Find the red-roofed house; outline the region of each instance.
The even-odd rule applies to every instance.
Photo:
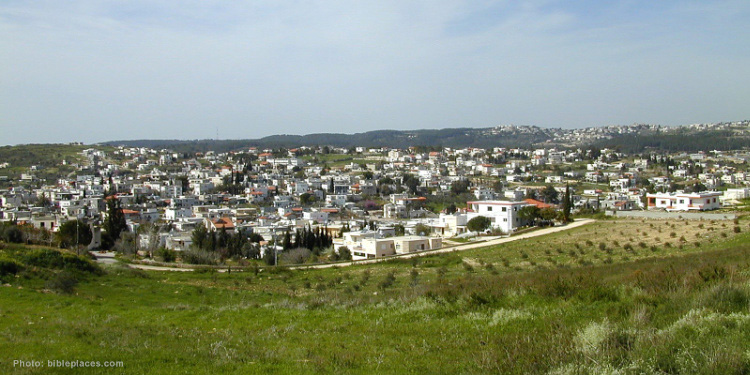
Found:
[[[235,227],[234,223],[230,217],[222,217],[215,220],[207,220],[207,227],[210,231],[212,229],[218,231],[224,229],[229,232],[234,231]]]

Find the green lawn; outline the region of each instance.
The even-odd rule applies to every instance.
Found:
[[[13,369],[13,359],[123,361],[124,369],[89,372],[140,373],[534,373],[706,373],[748,373],[750,369],[750,245],[747,222],[742,220],[740,234],[733,233],[734,223],[704,223],[700,247],[691,245],[637,249],[635,254],[611,244],[616,239],[661,226],[660,244],[681,226],[697,231],[699,222],[675,222],[605,221],[557,234],[490,248],[362,266],[316,270],[266,269],[258,273],[143,272],[119,267],[109,267],[104,274],[78,273],[80,281],[72,294],[59,294],[44,289],[64,267],[40,268],[26,264],[16,277],[7,273],[2,279],[11,286],[0,287],[0,367],[4,373],[81,373],[85,370]],[[22,259],[26,250],[8,245],[0,254],[5,259]],[[585,253],[574,258],[566,253],[578,244]],[[599,241],[612,248],[612,254],[599,249]]]

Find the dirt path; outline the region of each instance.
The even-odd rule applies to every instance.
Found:
[[[454,246],[433,250],[396,255],[373,259],[362,260],[340,263],[290,267],[290,269],[312,269],[349,266],[357,264],[368,264],[386,261],[394,259],[399,259],[446,253],[456,251],[462,251],[493,246],[500,244],[549,234],[563,231],[571,229],[594,222],[596,220],[590,219],[579,219],[574,222],[563,226],[550,227],[541,229],[515,236],[498,238],[493,240],[462,244]]]
[[[462,251],[493,246],[500,244],[536,237],[567,230],[582,226],[596,221],[592,219],[579,219],[574,222],[563,226],[548,227],[515,236],[498,238],[490,240],[456,245],[435,250],[430,250],[405,254],[396,255],[380,258],[328,264],[292,266],[288,269],[319,269],[335,267],[345,267],[353,265],[365,264],[369,264],[397,259],[401,259],[445,253],[457,251]],[[128,267],[151,271],[192,271],[195,269],[189,268],[183,268],[145,265],[139,264],[129,264]],[[215,268],[219,272],[227,272],[227,268]],[[242,270],[232,270],[236,272],[242,272]]]

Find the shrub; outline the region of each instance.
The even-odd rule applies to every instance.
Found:
[[[735,226],[733,229],[734,233],[740,233],[741,231],[740,227],[739,226]]]
[[[340,260],[344,261],[348,260],[352,260],[352,255],[351,251],[348,247],[344,246],[340,246],[336,255],[337,255],[335,260]]]
[[[730,285],[721,284],[716,286],[710,290],[705,305],[709,308],[713,308],[722,313],[742,312],[747,310],[747,309],[750,304],[750,297],[746,291]]]
[[[161,247],[154,254],[164,262],[173,262],[177,259],[176,251]]]
[[[474,232],[481,232],[485,230],[490,227],[491,223],[490,219],[484,216],[478,216],[473,218],[467,222],[467,229]]]
[[[182,252],[182,258],[183,262],[191,264],[196,264],[213,265],[217,264],[218,260],[218,254],[201,250],[190,250]]]
[[[411,281],[410,282],[410,286],[415,287],[418,285],[419,281],[419,273],[416,268],[412,268],[410,272]]]
[[[72,294],[75,290],[76,285],[78,284],[78,280],[73,273],[66,271],[62,271],[56,275],[46,283],[46,288],[55,292],[63,294]]]
[[[17,261],[13,259],[4,258],[0,258],[0,277],[7,275],[14,275],[23,269],[23,265]]]
[[[465,261],[463,262],[462,262],[464,269],[468,272],[473,272],[474,270],[473,266],[467,262]]]
[[[34,249],[24,253],[21,257],[23,262],[31,266],[46,268],[61,269],[65,269],[98,274],[102,272],[100,268],[94,263],[85,257],[67,253],[63,253],[59,251],[50,249]]]
[[[306,248],[299,247],[301,248],[297,248],[283,251],[279,256],[280,263],[285,264],[299,264],[304,263],[312,256],[312,251]]]
[[[371,274],[370,270],[368,269],[363,272],[361,277],[360,280],[360,285],[363,286],[367,285],[368,282]]]
[[[395,282],[396,281],[395,272],[392,271],[387,274],[384,278],[378,285],[378,287],[382,290],[384,290],[392,286]]]

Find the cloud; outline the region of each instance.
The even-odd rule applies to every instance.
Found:
[[[74,3],[43,1],[0,4],[0,83],[0,111],[5,142],[13,143],[154,138],[212,138],[254,138],[277,133],[354,132],[377,129],[433,128],[459,126],[492,126],[503,123],[572,127],[638,122],[683,123],[747,118],[746,102],[750,94],[746,44],[750,33],[742,25],[750,7],[742,2],[652,2],[631,1],[576,3],[549,1],[477,1],[357,2],[313,1],[223,2],[134,1],[130,2],[82,1]]]

